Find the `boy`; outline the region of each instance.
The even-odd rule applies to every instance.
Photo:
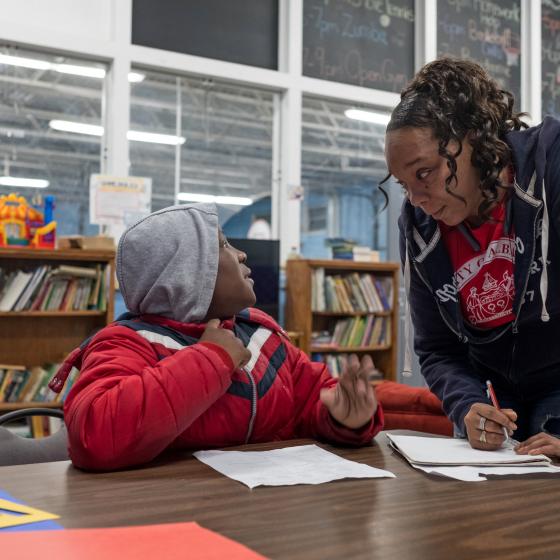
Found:
[[[117,275],[124,300],[132,315],[105,328],[70,355],[51,386],[58,388],[73,365],[80,369],[80,375],[66,399],[64,410],[68,432],[70,457],[76,466],[92,470],[111,470],[146,463],[168,448],[195,449],[307,437],[355,445],[368,444],[383,425],[383,415],[367,379],[373,364],[369,356],[360,363],[354,355],[337,384],[323,364],[313,363],[289,342],[283,330],[267,314],[249,307],[256,302],[245,254],[230,246],[218,226],[217,210],[211,203],[170,207],[150,215],[127,230],[120,240],[117,256]]]

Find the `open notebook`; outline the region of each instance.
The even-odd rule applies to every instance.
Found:
[[[512,448],[506,447],[493,451],[473,450],[467,440],[462,439],[396,435],[388,433],[387,435],[392,447],[410,462],[419,465],[460,466],[502,466],[506,465],[517,466],[548,466],[552,461],[544,455],[518,455]]]

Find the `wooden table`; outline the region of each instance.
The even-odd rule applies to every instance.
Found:
[[[477,559],[540,560],[560,558],[560,477],[539,475],[496,479],[478,483],[468,483],[433,477],[414,470],[387,447],[386,438],[381,433],[375,446],[359,449],[325,447],[344,457],[395,472],[397,479],[344,480],[315,486],[261,487],[252,490],[217,473],[188,454],[165,458],[145,468],[106,474],[88,474],[75,469],[67,462],[50,463],[0,468],[0,488],[30,505],[61,515],[60,523],[66,527],[99,527],[193,521],[244,544],[272,559],[343,559],[448,560]],[[310,442],[301,440],[282,444],[245,446],[239,449],[258,450]]]

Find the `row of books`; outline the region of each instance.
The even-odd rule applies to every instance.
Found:
[[[322,362],[326,364],[329,371],[333,377],[338,378],[344,370],[346,363],[349,358],[349,354],[336,354],[338,355],[315,353],[312,356],[312,360],[318,362]],[[382,371],[376,368],[375,367],[369,377],[369,381],[379,381],[385,378]]]
[[[92,310],[106,311],[107,302],[105,265],[97,264],[91,267],[85,266],[61,265],[42,265],[32,270],[8,270],[0,268],[0,311],[69,311]]]
[[[33,416],[29,418],[29,425],[27,433],[21,434],[25,437],[35,438],[36,439],[48,436],[53,434],[59,430],[63,423],[62,419],[49,416]]]
[[[23,366],[11,365],[0,366],[0,403],[63,402],[74,382],[77,376],[78,371],[74,368],[71,372],[63,389],[60,393],[55,393],[47,386],[61,364],[48,364],[43,367],[39,366],[28,368]]]
[[[56,433],[62,426],[63,420],[57,417],[34,415],[19,420],[18,422],[9,422],[6,426],[11,432],[21,437],[30,438],[41,438]]]
[[[370,347],[391,345],[391,317],[382,316],[384,317],[370,315],[337,320],[332,331],[314,332],[312,335],[312,346],[344,347]]]
[[[350,273],[342,275],[338,274],[325,274],[325,269],[319,267],[313,271],[312,286],[312,311],[355,312],[373,312],[390,311],[393,296],[391,278],[385,277],[377,277],[369,273]]]

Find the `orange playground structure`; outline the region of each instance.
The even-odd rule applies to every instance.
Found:
[[[29,204],[25,198],[15,193],[0,196],[0,246],[27,246],[35,248],[55,248],[56,224],[52,219],[54,204],[54,196],[46,196],[43,211]]]

